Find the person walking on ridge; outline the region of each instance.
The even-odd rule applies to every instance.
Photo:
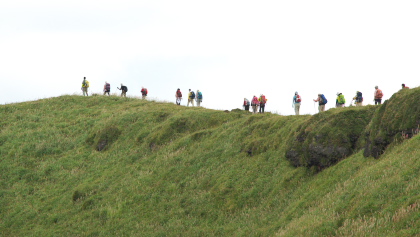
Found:
[[[85,76],[82,82],[82,89],[81,87],[83,94],[84,97],[85,95],[88,96],[88,89],[90,85],[89,86],[89,81],[86,80],[86,78]]]
[[[106,82],[105,81],[103,92],[104,90],[104,94],[102,95],[108,94],[109,97],[110,95],[110,87],[111,89],[110,83]]]
[[[402,89],[409,89],[409,87],[408,87],[404,84],[402,84]]]
[[[176,104],[179,105],[181,104],[182,96],[182,94],[179,88],[178,88],[175,95],[176,99]]]
[[[197,90],[197,91],[196,95],[197,93],[196,99],[197,107],[201,107],[200,106],[202,102],[203,96],[201,91]]]
[[[244,98],[243,106],[245,111],[249,111],[250,105],[251,104],[249,100],[246,98]]]
[[[345,99],[343,94],[339,92],[337,92],[336,105],[336,107],[344,107],[345,105]]]
[[[189,91],[188,97],[187,108],[191,102],[191,104],[194,108],[194,103],[195,95],[194,90],[193,92],[190,88]]]
[[[301,102],[301,98],[297,91],[296,91],[294,96],[293,99],[293,103],[292,107],[294,107],[295,113],[295,115],[299,115],[299,113]]]
[[[325,105],[327,102],[327,100],[323,94],[318,94],[318,98],[313,100],[315,101],[313,102],[319,102],[318,111],[321,112],[325,111]]]
[[[121,93],[121,97],[126,97],[126,93],[128,90],[128,88],[121,83],[121,88],[116,87],[118,88],[116,89],[123,91]]]
[[[381,102],[383,95],[382,90],[378,89],[378,86],[375,86],[374,98],[375,104],[375,105],[380,104],[381,104]]]
[[[356,101],[355,102],[356,106],[363,106],[363,97],[361,92],[359,91],[357,91],[356,94],[356,96],[352,99]]]
[[[253,112],[253,114],[256,114],[257,112],[258,107],[260,103],[257,97],[254,95],[252,101],[251,100],[251,105]]]
[[[267,101],[266,97],[264,96],[266,95],[261,94],[258,100],[260,102],[259,113],[264,113],[265,105]]]
[[[141,92],[143,101],[145,99],[146,99],[148,92],[147,88],[142,87]]]

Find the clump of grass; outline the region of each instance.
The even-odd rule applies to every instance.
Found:
[[[73,203],[74,202],[75,202],[83,198],[84,196],[85,198],[85,194],[79,191],[80,190],[75,190],[72,196]]]
[[[367,157],[372,156],[376,158],[383,154],[386,148],[395,141],[395,142],[399,142],[405,139],[407,139],[419,133],[420,125],[420,106],[418,102],[420,99],[420,88],[416,88],[412,89],[407,89],[401,90],[393,95],[389,100],[385,101],[376,112],[365,132],[365,150],[364,155]]]
[[[294,166],[317,167],[321,169],[328,167],[335,164],[339,161],[357,152],[361,147],[359,140],[363,133],[367,125],[371,120],[376,107],[372,106],[366,106],[362,107],[352,107],[343,109],[339,108],[330,110],[324,113],[320,113],[313,116],[300,126],[293,136],[289,139],[289,145],[287,149],[286,156]]]
[[[103,151],[109,148],[109,147],[112,143],[116,141],[121,134],[121,130],[115,126],[113,125],[109,125],[98,131],[96,133],[92,133],[87,139],[86,142],[89,144],[93,145],[97,151]]]

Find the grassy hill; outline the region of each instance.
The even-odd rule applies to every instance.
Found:
[[[254,115],[240,110],[218,111],[201,108],[189,108],[172,104],[127,98],[96,96],[90,97],[66,96],[30,102],[0,106],[0,232],[2,236],[417,236],[420,232],[420,149],[420,137],[416,136],[420,119],[420,111],[416,98],[420,98],[420,89],[416,88],[399,92],[381,106],[337,108],[312,116],[281,116],[267,113]]]

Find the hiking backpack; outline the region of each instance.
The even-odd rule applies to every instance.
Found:
[[[338,103],[341,104],[345,104],[346,101],[345,100],[344,95],[340,94],[338,97]]]
[[[296,95],[296,102],[299,103],[301,102],[301,98],[300,95]]]
[[[379,89],[377,89],[377,93],[376,96],[378,99],[382,99],[383,95],[382,91]]]
[[[143,89],[141,91],[142,95],[147,96],[148,92],[149,91],[145,88],[141,88]]]
[[[110,90],[110,83],[106,83],[106,84],[105,88],[108,93]]]
[[[176,93],[178,97],[182,97],[182,94],[180,90],[176,90],[178,91]]]
[[[261,98],[261,103],[264,104],[266,103],[266,99],[265,95],[262,95]]]
[[[198,99],[202,99],[202,92],[198,92]]]
[[[125,86],[121,86],[121,90],[125,92],[129,91],[127,90],[129,89]]]
[[[259,105],[260,102],[259,102],[257,97],[253,97],[251,104],[252,106],[257,105]]]
[[[361,92],[357,92],[356,102],[360,103],[363,102],[362,92],[361,94]]]
[[[322,102],[320,103],[325,104],[328,102],[325,96],[323,95],[325,94],[321,94],[321,98]]]
[[[191,97],[191,99],[195,99],[195,95],[194,91],[191,91],[190,99]]]

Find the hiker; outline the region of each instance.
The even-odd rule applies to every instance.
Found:
[[[358,92],[357,90],[356,95],[353,99],[355,102],[356,106],[363,106],[363,97],[361,92],[359,90]]]
[[[105,82],[103,92],[104,90],[104,94],[103,94],[104,96],[107,92],[108,96],[110,96],[110,87],[111,89],[110,84],[111,83]]]
[[[375,86],[375,87],[374,97],[375,105],[380,104],[381,104],[381,102],[383,95],[382,91],[379,88],[378,90],[378,86]]]
[[[126,97],[126,93],[128,90],[128,88],[121,83],[121,88],[116,87],[118,88],[116,89],[123,91],[121,93],[121,97]]]
[[[201,91],[197,90],[196,103],[197,101],[197,107],[200,107],[201,101],[202,103],[203,96]]]
[[[402,89],[409,89],[409,87],[408,87],[404,84],[402,84]]]
[[[292,107],[294,107],[295,113],[295,115],[299,115],[299,113],[301,102],[301,98],[297,91],[296,91],[294,96],[293,99],[293,103]]]
[[[193,90],[192,92],[190,88],[189,91],[188,97],[187,108],[191,102],[191,105],[194,106],[194,104],[195,94]]]
[[[81,87],[83,94],[84,97],[85,95],[88,96],[88,93],[89,83],[86,79],[86,78],[85,76],[82,82],[82,89]]]
[[[336,107],[344,107],[345,105],[345,99],[343,94],[339,92],[337,92],[336,105]]]
[[[318,98],[315,100],[314,98],[314,102],[319,102],[319,104],[318,108],[319,112],[321,112],[325,111],[325,105],[327,102],[327,100],[323,94],[318,94]]]
[[[175,95],[176,99],[176,104],[179,105],[181,104],[182,96],[182,94],[179,88],[178,88]]]
[[[249,111],[250,104],[251,104],[249,100],[246,98],[244,98],[243,106],[245,111]]]
[[[266,97],[264,96],[266,95],[261,94],[258,100],[260,102],[259,113],[264,113],[265,105],[267,101]]]
[[[254,114],[257,113],[257,110],[260,103],[257,97],[254,95],[252,100],[251,102],[251,106]]]
[[[148,92],[147,88],[142,87],[141,92],[143,101],[147,96]]]

